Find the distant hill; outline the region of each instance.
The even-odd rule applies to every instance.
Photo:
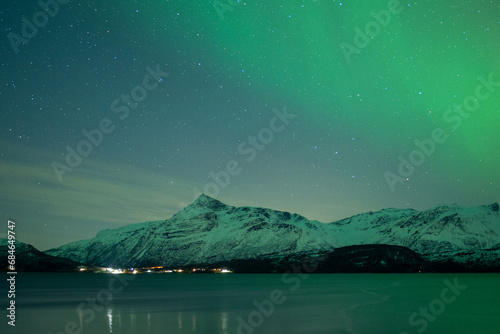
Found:
[[[16,240],[15,245],[15,268],[17,272],[76,272],[82,264],[65,258],[48,255],[38,250],[31,245]],[[2,254],[2,270],[6,271],[10,271],[8,261],[8,239],[2,238],[0,241],[0,254]]]

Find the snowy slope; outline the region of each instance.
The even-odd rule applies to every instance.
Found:
[[[99,232],[95,238],[72,243],[45,252],[52,255],[59,255],[86,263],[107,266],[135,267],[156,265],[175,266],[187,264],[223,261],[236,258],[244,259],[289,254],[303,251],[324,250],[332,249],[332,241],[326,232],[326,225],[316,221],[310,221],[300,215],[260,208],[242,207],[238,208],[226,205],[203,194],[195,202],[166,221],[147,222]]]
[[[393,209],[387,209],[372,213],[366,213],[328,224],[335,232],[340,242],[336,247],[361,244],[385,244],[405,246],[418,253],[425,254],[440,252],[494,248],[500,246],[500,220],[499,207],[496,203],[491,205],[468,208],[455,205],[441,205],[421,212],[410,209],[403,210]]]
[[[407,247],[422,254],[450,251],[487,249],[500,246],[500,216],[497,204],[470,208],[455,206],[440,206],[421,212],[409,209],[387,209],[376,212],[370,212],[327,224],[309,220],[297,214],[253,207],[232,207],[202,194],[196,201],[166,221],[147,222],[99,232],[95,238],[72,243],[50,250],[46,253],[93,265],[117,267],[137,267],[158,265],[169,266],[220,262],[235,259],[245,259],[285,257],[300,252],[310,253],[333,250],[338,247],[368,244],[384,244]]]

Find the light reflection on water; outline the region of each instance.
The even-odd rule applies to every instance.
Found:
[[[113,333],[113,319],[112,308],[108,308],[107,311],[109,326],[109,333]]]
[[[169,323],[168,318],[172,316],[168,314],[153,314],[149,311],[145,311],[145,313],[130,313],[127,318],[119,309],[116,312],[113,308],[109,307],[106,309],[107,325],[107,333],[119,333],[134,332],[135,330],[140,328],[140,333],[155,333],[152,327],[152,318],[155,316],[161,316],[165,322],[162,323]],[[175,327],[181,332],[186,333],[199,333],[204,331],[202,327],[198,332],[197,323],[197,312],[178,312],[173,315]],[[228,312],[223,311],[219,315],[220,333],[224,334],[228,334]],[[84,331],[96,328],[91,324],[87,324],[80,322]],[[145,317],[146,321],[146,326],[142,326],[142,322],[139,318]],[[128,321],[122,322],[122,319],[128,319]]]
[[[85,333],[127,334],[132,333],[207,334],[219,333],[226,334],[251,333],[255,334],[280,333],[304,334],[309,333],[360,333],[381,334],[406,332],[417,333],[417,328],[410,325],[408,319],[411,314],[440,296],[444,278],[451,280],[458,275],[461,284],[466,284],[467,288],[435,321],[429,324],[428,333],[497,333],[500,322],[497,316],[500,312],[500,275],[496,274],[372,275],[312,275],[301,281],[283,280],[282,275],[138,275],[122,292],[113,294],[111,302],[99,308],[77,307],[90,298],[94,298],[101,289],[107,286],[110,276],[106,275],[52,274],[23,274],[18,281],[18,306],[16,330],[20,333],[64,333],[68,323],[72,322]],[[278,289],[283,292],[281,304],[271,303],[271,293]]]

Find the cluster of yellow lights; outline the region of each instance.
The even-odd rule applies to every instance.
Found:
[[[172,269],[158,270],[164,268],[160,266],[157,267],[153,267],[122,269],[121,268],[117,269],[113,268],[103,268],[101,269],[112,274],[122,274],[127,273],[131,274],[144,273],[153,273],[151,272],[160,273],[176,273],[191,272],[191,270],[176,269]],[[192,272],[203,272],[226,273],[231,273],[231,271],[227,269],[223,268],[210,269],[200,268],[192,268]],[[85,271],[89,268],[84,267],[80,267],[78,271]]]

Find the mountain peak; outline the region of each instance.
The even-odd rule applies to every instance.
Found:
[[[225,204],[207,195],[203,194],[202,194],[190,205],[196,207],[200,207],[212,209],[214,210],[224,208],[228,206]]]

